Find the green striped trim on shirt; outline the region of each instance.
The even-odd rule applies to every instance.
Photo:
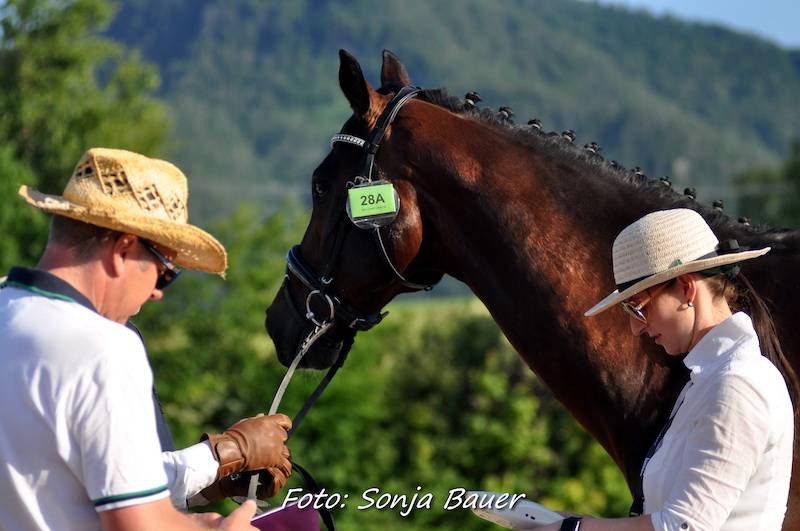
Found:
[[[13,281],[5,281],[1,286],[9,286],[30,291],[46,297],[65,301],[75,303],[77,303],[77,301],[71,297],[57,293],[52,292],[35,287]]]
[[[100,498],[92,501],[95,507],[102,505],[134,499],[150,496],[167,490],[167,484],[151,489],[125,494],[116,495]]]

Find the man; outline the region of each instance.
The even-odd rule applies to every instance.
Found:
[[[157,408],[153,407],[152,375],[140,337],[126,325],[146,301],[162,299],[163,289],[179,275],[179,266],[222,275],[228,264],[225,250],[213,236],[187,223],[187,182],[180,170],[169,163],[125,151],[97,148],[89,150],[78,164],[62,196],[48,196],[22,186],[19,193],[34,207],[54,215],[48,244],[36,269],[13,268],[0,291],[0,389],[10,406],[0,409],[0,527],[12,529],[198,529],[198,522],[177,512],[168,500],[170,489],[184,498],[235,472],[258,470],[275,478],[269,493],[274,495],[292,471],[285,443],[291,423],[284,415],[243,419],[221,435],[207,435],[204,442],[184,450],[162,455],[157,432]],[[225,529],[247,529],[255,507],[248,503],[225,520],[203,517],[203,522]]]

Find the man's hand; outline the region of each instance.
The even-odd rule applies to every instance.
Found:
[[[238,508],[221,521],[218,527],[219,529],[229,531],[235,531],[247,529],[252,530],[256,530],[256,527],[250,525],[250,520],[254,517],[256,510],[256,505],[253,501],[248,500]]]
[[[254,517],[256,510],[256,505],[249,500],[227,516],[229,517],[224,517],[217,513],[198,513],[186,515],[197,524],[206,529],[219,529],[225,531],[255,530],[258,529],[248,523]]]
[[[208,440],[213,454],[219,464],[217,480],[236,472],[270,469],[277,480],[283,477],[282,486],[291,474],[290,452],[285,444],[292,422],[285,414],[253,417],[241,420],[221,434],[204,434],[202,440]]]
[[[168,498],[163,498],[157,501],[104,511],[98,513],[103,531],[139,531],[143,529],[152,529],[178,531],[200,531],[210,529],[219,529],[225,531],[254,531],[257,529],[249,524],[256,511],[255,503],[248,501],[225,518],[215,513],[206,513],[202,515],[185,515],[176,510]]]

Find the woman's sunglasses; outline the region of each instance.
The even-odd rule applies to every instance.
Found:
[[[634,304],[628,301],[624,301],[619,304],[622,308],[629,316],[642,323],[647,325],[647,319],[644,313],[645,306],[661,291],[671,283],[669,282],[665,282],[644,292],[646,295],[644,299],[640,300]]]
[[[163,270],[159,275],[158,279],[155,285],[156,289],[163,290],[176,280],[181,273],[181,269],[159,251],[157,249],[151,242],[140,238],[139,240],[145,249],[151,253],[159,262],[163,266]]]

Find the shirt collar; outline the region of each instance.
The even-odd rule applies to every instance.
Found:
[[[722,362],[729,358],[732,348],[738,343],[752,339],[757,339],[750,317],[742,312],[738,312],[717,325],[700,340],[684,359],[683,362],[690,371],[690,376],[692,380],[701,375],[710,371]]]
[[[66,281],[56,276],[42,270],[19,267],[12,267],[3,285],[15,287],[33,292],[46,297],[73,302],[85,307],[96,313],[96,309],[89,299]]]

